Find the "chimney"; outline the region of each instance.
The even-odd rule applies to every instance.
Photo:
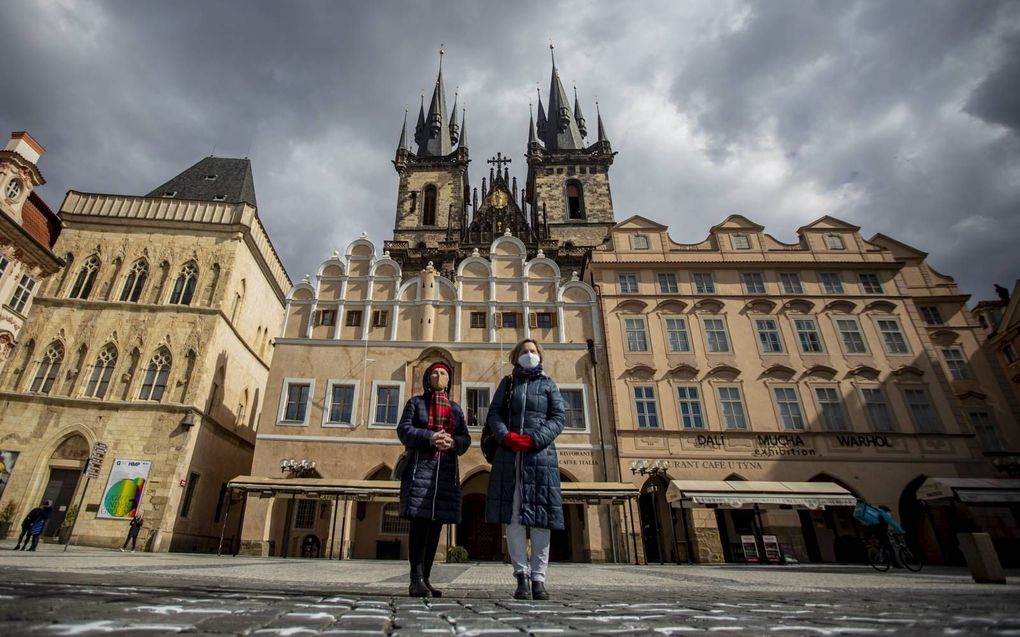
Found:
[[[46,151],[28,132],[22,131],[16,131],[11,133],[11,138],[3,150],[15,152],[20,155],[32,164],[37,164],[39,159]]]

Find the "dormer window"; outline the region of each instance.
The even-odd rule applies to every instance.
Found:
[[[649,249],[649,239],[647,235],[636,234],[631,237],[631,243],[632,249],[637,250],[645,250]]]
[[[825,236],[825,244],[828,250],[845,250],[845,245],[843,239],[838,235],[834,235],[830,234]]]
[[[213,181],[217,179],[217,175],[215,174],[208,174],[203,177],[207,181]]]
[[[16,178],[10,180],[4,189],[4,194],[7,199],[14,200],[21,194],[22,188],[21,182]]]
[[[751,249],[751,244],[749,236],[745,234],[733,234],[731,238],[733,247],[736,250],[747,250]]]
[[[222,201],[226,201],[226,195],[217,195],[213,197],[213,201],[221,202]]]
[[[177,191],[165,191],[162,195],[163,198],[173,198],[177,195]]]

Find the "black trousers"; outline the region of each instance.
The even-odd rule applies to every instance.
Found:
[[[429,580],[443,524],[442,522],[425,519],[410,519],[409,542],[409,559],[412,579],[419,572],[425,580]]]
[[[135,528],[131,528],[128,533],[128,534],[121,548],[125,548],[130,540],[132,547],[133,551],[136,547],[137,538],[139,534],[140,529]]]

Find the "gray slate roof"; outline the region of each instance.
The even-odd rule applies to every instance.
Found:
[[[176,192],[173,198],[206,201],[223,201],[231,203],[245,202],[256,207],[256,200],[251,165],[249,159],[219,158],[210,156],[202,159],[192,166],[150,192],[145,196],[150,197],[162,197],[169,192]]]

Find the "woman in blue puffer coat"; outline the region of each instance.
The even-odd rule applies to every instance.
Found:
[[[542,350],[536,341],[525,338],[509,354],[514,367],[510,376],[502,380],[496,391],[487,416],[487,425],[500,445],[493,460],[486,502],[487,522],[507,524],[506,536],[517,585],[515,599],[549,599],[545,586],[551,531],[565,529],[558,461],[554,440],[563,430],[565,423],[565,408],[557,385],[542,371]],[[530,562],[528,556],[528,541],[529,529],[531,549]]]
[[[431,585],[430,576],[443,524],[460,522],[461,498],[458,457],[467,451],[471,442],[462,408],[449,398],[453,372],[446,363],[436,362],[426,370],[423,380],[424,393],[409,400],[397,427],[397,433],[409,456],[407,466],[401,477],[400,516],[410,520],[409,545],[410,579],[409,595],[413,597],[441,597],[441,592]]]

